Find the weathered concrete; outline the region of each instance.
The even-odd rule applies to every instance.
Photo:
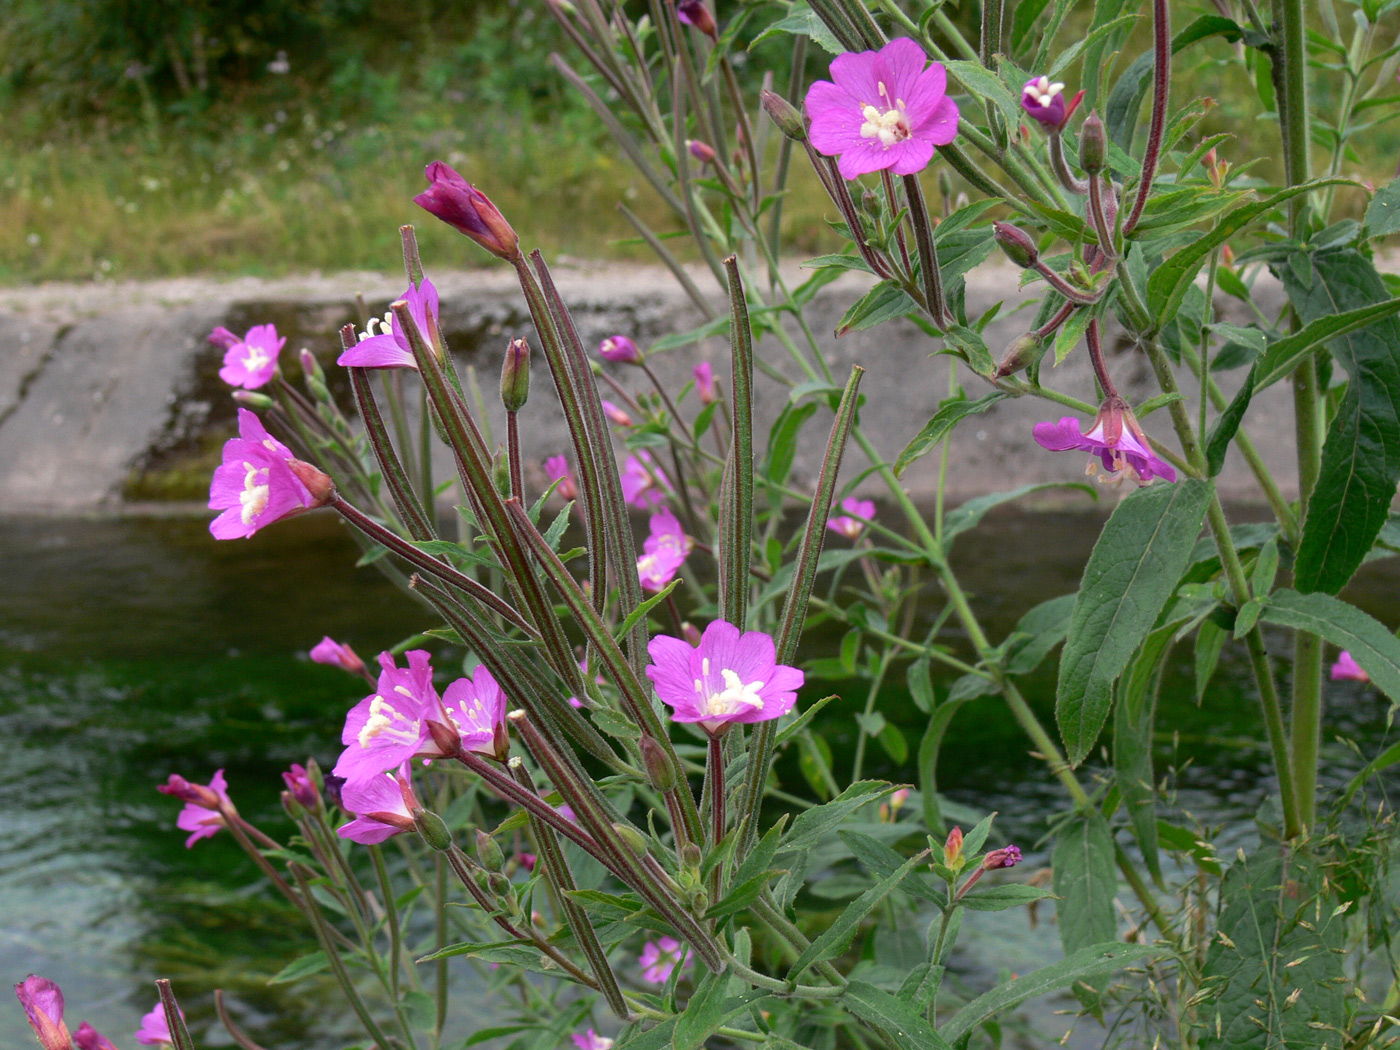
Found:
[[[171,281],[132,285],[48,286],[0,291],[0,512],[76,512],[119,506],[132,481],[187,467],[200,478],[218,441],[232,431],[234,407],[216,373],[221,357],[203,338],[218,323],[240,332],[252,324],[272,320],[289,339],[283,366],[295,370],[294,350],[306,345],[328,366],[338,352],[337,328],[357,316],[353,296],[361,291],[377,310],[402,291],[401,278],[352,274],[279,281]],[[854,363],[866,368],[862,423],[884,455],[893,458],[948,394],[950,357],[929,357],[939,345],[907,323],[888,324],[836,340],[835,322],[872,280],[854,273],[825,289],[810,309],[810,318],[839,382]],[[1028,398],[1003,402],[958,430],[949,466],[949,485],[956,498],[1046,480],[1083,480],[1083,458],[1046,453],[1031,441],[1031,424],[1067,413],[1052,404]],[[627,333],[643,344],[696,325],[701,317],[664,271],[636,267],[577,265],[556,266],[556,278],[588,346],[615,332]],[[433,275],[442,295],[444,330],[460,364],[477,369],[491,427],[500,436],[503,424],[494,393],[500,352],[512,335],[534,336],[513,274],[499,270]],[[1291,404],[1282,386],[1266,391],[1251,408],[1251,433],[1286,490],[1296,487],[1291,459]],[[1015,310],[1019,272],[991,264],[974,273],[968,289],[969,310],[979,311],[1008,294],[1012,299],[985,334],[994,354],[1029,325],[1029,312]],[[526,455],[535,463],[567,446],[567,434],[539,354],[535,385],[522,421]],[[656,370],[671,391],[680,389],[697,359],[712,360],[720,377],[727,376],[727,343],[717,338],[653,359]],[[1109,355],[1124,394],[1137,403],[1156,391],[1146,364],[1124,343],[1109,339]],[[1089,400],[1094,388],[1082,350],[1042,376],[1044,383]],[[806,429],[792,481],[803,485],[818,465],[830,416],[820,413]],[[762,374],[756,384],[758,423],[765,431],[785,403],[785,388]],[[1250,474],[1233,451],[1219,484],[1231,500],[1258,499]],[[930,494],[936,481],[938,456],[927,457],[909,470],[905,481],[916,497]],[[757,348],[764,361],[788,377],[805,378],[777,340],[770,335]],[[640,370],[610,366],[610,373],[630,392],[647,386]],[[982,396],[986,384],[963,368],[958,377],[971,397]],[[1172,437],[1164,413],[1148,418],[1148,430],[1165,441]],[[722,311],[723,298],[707,274],[696,273],[697,282]],[[849,477],[866,464],[853,448],[845,471]],[[333,390],[344,386],[330,368]],[[1194,382],[1183,376],[1183,390],[1194,391]]]

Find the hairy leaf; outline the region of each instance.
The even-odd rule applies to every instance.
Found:
[[[1056,908],[1061,940],[1067,957],[1085,948],[1116,940],[1117,932],[1113,903],[1117,888],[1113,841],[1106,821],[1096,808],[1073,816],[1058,834],[1052,854],[1055,892],[1059,898]],[[1096,1000],[1103,987],[1084,980],[1075,990],[1086,1003]]]

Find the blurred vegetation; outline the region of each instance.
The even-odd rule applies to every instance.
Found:
[[[349,0],[0,0],[0,282],[42,280],[395,268],[399,223],[418,223],[426,259],[441,267],[475,260],[450,230],[425,218],[411,202],[427,161],[444,158],[489,192],[531,244],[574,255],[648,258],[614,208],[621,199],[662,232],[672,227],[658,202],[547,62],[551,50],[569,51],[540,0],[423,0],[398,6]],[[1277,149],[1273,121],[1258,121],[1254,86],[1228,44],[1204,46],[1177,70],[1178,98],[1209,94],[1222,102],[1199,127],[1236,132],[1240,158],[1266,158]],[[787,213],[799,248],[816,251],[824,241],[826,205],[805,165],[798,165]],[[1393,172],[1399,140],[1388,124],[1364,139],[1368,156],[1353,158],[1359,173],[1381,180]],[[783,83],[791,47],[780,37],[740,66],[753,87],[770,67]],[[1215,3],[1176,0],[1181,20],[1217,10]],[[755,32],[782,14],[770,4],[747,23]],[[962,0],[957,20],[974,27],[977,4]],[[824,74],[826,56],[813,54],[808,77]],[[1147,44],[1145,24],[1127,48],[1129,56]],[[1336,92],[1319,69],[1318,101]],[[739,7],[719,0],[722,22]]]

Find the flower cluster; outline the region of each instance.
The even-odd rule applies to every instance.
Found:
[[[876,510],[874,501],[848,497],[841,501],[842,515],[831,517],[828,522],[829,529],[851,540],[857,539],[864,531],[867,525],[874,519]]]
[[[638,557],[637,567],[643,589],[653,593],[658,592],[671,582],[688,555],[693,542],[684,532],[678,520],[669,508],[663,508],[652,516],[649,523],[649,534],[643,542],[643,554]]]
[[[75,1032],[70,1032],[64,1020],[65,1001],[61,988],[51,980],[31,974],[14,988],[42,1050],[116,1050],[114,1044],[85,1021]],[[141,1026],[134,1034],[135,1042],[149,1046],[171,1048],[175,1042],[162,1004],[158,1001],[154,1008],[141,1018]]]

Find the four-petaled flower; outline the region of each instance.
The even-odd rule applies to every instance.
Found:
[[[227,784],[222,768],[215,772],[208,786],[196,785],[176,774],[170,775],[166,784],[158,785],[156,790],[182,800],[187,803],[177,817],[176,827],[190,833],[185,846],[190,849],[199,839],[213,837],[225,824],[224,810],[233,811],[233,805],[227,793]]]
[[[174,1046],[174,1038],[170,1030],[163,1004],[158,1001],[154,1008],[142,1017],[140,1029],[133,1035],[138,1043],[153,1046]],[[179,1016],[184,1017],[182,1009]]]
[[[1027,81],[1024,85],[1021,103],[1023,110],[1033,119],[1048,128],[1057,129],[1063,126],[1068,116],[1066,100],[1063,93],[1065,85],[1060,82],[1051,82],[1047,76],[1040,76]]]
[[[642,554],[638,559],[637,566],[641,584],[644,590],[654,593],[659,591],[669,584],[687,557],[693,541],[685,535],[679,522],[669,508],[663,508],[651,517],[649,524],[649,535],[644,541]]]
[[[1082,450],[1092,453],[1086,473],[1093,474],[1097,470],[1093,456],[1101,461],[1105,473],[1100,474],[1100,481],[1130,480],[1145,485],[1159,477],[1173,483],[1176,479],[1175,471],[1152,452],[1147,438],[1126,403],[1121,398],[1111,397],[1104,401],[1090,430],[1081,434],[1079,422],[1073,417],[1062,417],[1058,423],[1037,423],[1033,430],[1036,442],[1050,451]]]
[[[242,339],[227,345],[222,367],[219,373],[221,379],[232,386],[254,391],[269,382],[277,370],[279,353],[286,342],[286,337],[279,338],[273,324],[252,326]],[[210,342],[220,345],[232,334],[220,326],[209,335]]]
[[[410,368],[416,370],[418,366],[407,337],[395,315],[390,310],[383,319],[371,318],[357,345],[343,352],[336,361],[341,366],[371,368]],[[425,278],[418,287],[410,286],[403,296],[415,326],[425,340],[430,339],[430,332],[438,326],[439,308],[438,294],[431,281]]]
[[[238,411],[240,437],[229,440],[224,447],[222,465],[216,469],[211,483],[209,507],[223,511],[209,526],[215,539],[247,538],[266,525],[324,504],[331,491],[330,479],[313,467],[294,459],[286,446],[271,437],[253,412],[241,407]],[[315,494],[308,486],[306,478],[313,478],[324,491]]]
[[[378,844],[399,833],[414,830],[414,822],[410,802],[413,797],[410,778],[410,765],[406,761],[394,772],[376,773],[363,780],[346,782],[341,789],[341,807],[354,816],[353,820],[337,828],[337,835],[363,845]]]
[[[309,659],[320,664],[338,667],[352,674],[362,674],[365,668],[363,661],[348,644],[337,642],[327,635],[309,651]]]
[[[668,495],[672,490],[670,482],[660,470],[649,452],[644,449],[627,458],[621,476],[622,491],[625,502],[638,509],[649,510],[665,503]]]
[[[430,655],[426,650],[412,650],[406,654],[408,667],[399,669],[391,652],[382,653],[379,658],[381,668],[376,691],[356,704],[347,715],[341,740],[346,747],[332,772],[352,782],[364,780],[393,768],[411,758],[422,749],[426,735],[424,718],[437,712],[441,702],[432,682]]]
[[[916,173],[929,165],[935,147],[950,144],[957,134],[959,109],[946,93],[946,69],[937,61],[925,68],[927,58],[921,46],[909,38],[897,38],[878,51],[839,54],[831,63],[832,81],[815,80],[808,91],[804,105],[811,122],[809,133],[811,145],[824,155],[839,156],[838,170],[846,180],[886,168],[902,176]]]
[[[1369,682],[1370,678],[1366,671],[1359,666],[1348,651],[1342,649],[1337,660],[1330,669],[1330,676],[1332,680],[1349,680],[1363,682]]]
[[[555,490],[560,497],[567,501],[577,500],[578,496],[578,487],[569,467],[567,458],[562,454],[545,458],[544,465],[546,474],[551,481],[558,482]]]
[[[647,646],[652,662],[645,670],[661,700],[674,709],[674,721],[700,724],[707,733],[718,737],[733,724],[757,722],[781,717],[791,711],[805,676],[801,670],[776,663],[775,645],[771,636],[758,631],[743,632],[725,621],[717,620],[707,626],[696,648],[674,636],[658,635]]]
[[[827,528],[853,541],[860,536],[869,522],[874,519],[876,509],[873,501],[859,499],[855,497],[847,497],[841,501],[841,509],[845,512],[843,515],[830,517]]]
[[[58,985],[53,981],[31,974],[22,982],[14,986],[16,994],[23,1008],[43,1050],[68,1050],[71,1046],[71,1036],[63,1018],[64,1008],[64,996]]]
[[[594,1030],[590,1028],[584,1033],[575,1033],[570,1036],[578,1050],[611,1050],[614,1045],[613,1039],[597,1035]]]
[[[663,984],[669,979],[681,959],[682,946],[674,937],[662,936],[656,941],[647,941],[639,958],[642,979],[650,983]],[[694,960],[687,952],[681,969],[689,967]]]

